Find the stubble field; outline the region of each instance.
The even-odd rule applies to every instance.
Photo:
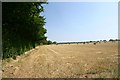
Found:
[[[95,46],[93,43],[85,44],[67,44],[51,45],[47,45],[39,46],[32,50],[27,52],[24,55],[18,56],[16,60],[11,59],[3,60],[3,68],[2,72],[3,78],[10,78],[8,77],[17,78],[113,78],[118,77],[118,57],[119,59],[118,52],[118,42],[106,42],[108,43],[100,42],[102,43],[97,43]]]

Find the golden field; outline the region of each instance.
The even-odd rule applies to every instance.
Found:
[[[2,73],[4,78],[14,77],[15,78],[117,78],[118,76],[118,57],[119,59],[118,52],[118,42],[105,42],[107,43],[102,42],[101,43],[97,43],[95,46],[93,43],[85,44],[67,44],[51,45],[47,45],[39,46],[32,50],[25,53],[24,55],[18,56],[16,60],[10,59],[3,60],[3,68]]]

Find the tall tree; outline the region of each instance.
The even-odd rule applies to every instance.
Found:
[[[40,16],[40,13],[44,11],[42,4],[46,3],[44,2],[8,2],[3,2],[2,5],[2,30],[3,28],[2,32],[3,38],[2,36],[3,48],[3,58],[12,57],[13,57],[26,51],[27,50],[31,49],[31,48],[36,46],[34,45],[37,45],[45,42],[47,37],[45,37],[45,33],[48,31],[43,27],[45,24],[45,20],[44,16]]]

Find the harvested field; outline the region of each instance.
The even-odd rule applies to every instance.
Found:
[[[118,73],[118,43],[116,42],[109,42],[105,43],[97,43],[95,46],[93,43],[87,44],[69,44],[51,45],[47,45],[39,46],[23,55],[19,56],[16,60],[10,59],[4,60],[3,63],[3,68],[2,73],[3,71],[3,77],[6,78],[12,77],[15,78],[56,78],[113,78],[117,77]]]

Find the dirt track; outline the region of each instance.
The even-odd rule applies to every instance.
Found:
[[[18,59],[17,60],[13,60],[11,59],[9,63],[7,60],[3,61],[3,77],[13,77],[32,78],[36,77],[43,78],[45,77],[50,78],[62,78],[73,77],[77,78],[92,77],[116,77],[117,75],[118,56],[118,47],[117,42],[110,42],[106,43],[99,43],[95,45],[91,44],[76,44],[52,45],[48,45],[36,47],[35,49],[30,51],[26,54],[16,58]]]

